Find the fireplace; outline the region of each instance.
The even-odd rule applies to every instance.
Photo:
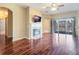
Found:
[[[41,38],[42,34],[41,35],[42,30],[41,32],[41,26],[39,22],[37,23],[33,23],[32,26],[32,37],[33,39],[37,39]]]

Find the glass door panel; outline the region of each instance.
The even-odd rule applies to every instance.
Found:
[[[75,52],[75,48],[74,35],[74,27],[75,29],[74,24],[74,18],[66,18],[62,19],[54,20],[53,23],[54,26],[52,27],[54,28],[53,35],[53,46],[57,48],[59,50],[59,54],[64,54],[62,53],[67,54],[74,54]],[[57,53],[58,53],[58,52],[57,51]]]

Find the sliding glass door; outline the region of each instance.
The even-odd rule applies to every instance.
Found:
[[[75,23],[74,25],[75,22],[73,17],[69,18],[66,18],[53,20],[52,23],[53,27],[51,28],[55,30],[51,31],[53,32],[53,47],[58,48],[60,50],[61,50],[62,53],[61,54],[65,53],[66,54],[75,54],[75,41],[74,37],[75,33]]]

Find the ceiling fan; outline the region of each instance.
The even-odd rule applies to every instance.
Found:
[[[64,4],[62,3],[53,3],[43,8],[48,9],[49,9],[53,11],[55,11],[59,9],[59,8],[64,6]]]

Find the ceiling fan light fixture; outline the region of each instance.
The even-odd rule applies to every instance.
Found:
[[[59,8],[54,7],[51,8],[52,11],[55,11]]]
[[[62,3],[52,3],[51,6],[54,7],[61,7],[65,5]]]
[[[55,2],[53,5],[52,3],[52,6],[56,6]]]
[[[62,3],[53,3],[45,7],[42,8],[44,9],[52,11],[56,11],[60,9],[59,8],[64,6],[64,4]]]

